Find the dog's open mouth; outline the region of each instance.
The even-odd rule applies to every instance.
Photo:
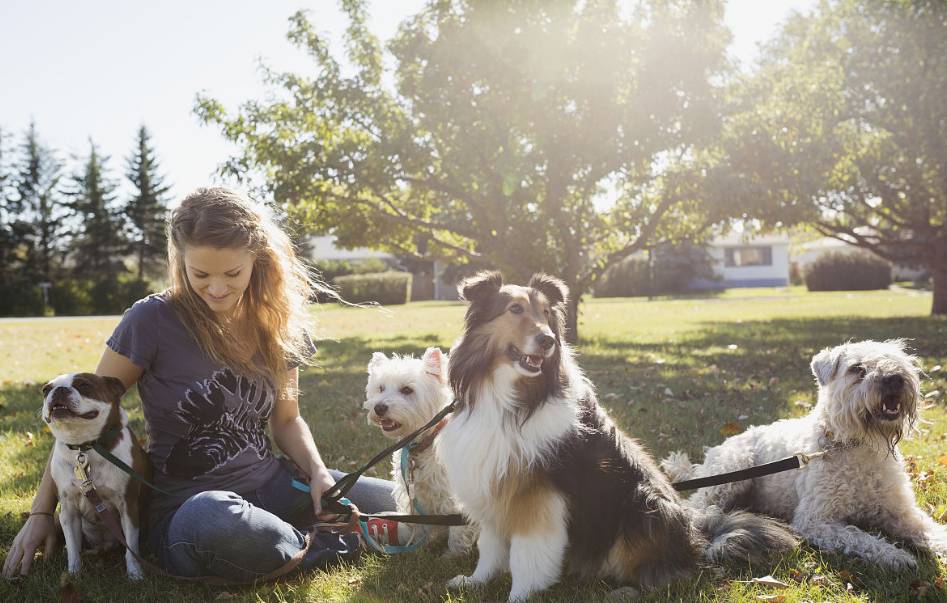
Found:
[[[881,418],[889,420],[896,419],[900,416],[902,408],[901,401],[897,398],[888,398],[882,402],[880,410]]]
[[[403,426],[401,424],[393,420],[385,418],[381,418],[377,420],[379,425],[385,432],[393,431],[401,428]]]
[[[90,411],[81,414],[76,412],[65,402],[54,402],[50,407],[49,415],[51,419],[57,419],[57,420],[73,418],[92,419],[98,416],[99,411],[95,410]]]
[[[544,358],[541,354],[523,354],[516,346],[510,345],[508,349],[508,354],[512,361],[516,362],[525,372],[532,374],[540,374]]]

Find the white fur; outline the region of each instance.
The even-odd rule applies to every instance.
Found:
[[[370,424],[380,425],[381,419],[374,410],[376,404],[383,403],[389,407],[383,416],[401,424],[400,428],[384,433],[396,441],[421,427],[450,402],[452,393],[447,385],[447,358],[439,348],[428,348],[421,359],[395,355],[390,358],[379,352],[375,353],[368,367],[369,375],[364,406]],[[392,479],[395,485],[394,494],[399,514],[416,514],[414,500],[426,514],[451,514],[459,512],[459,508],[451,493],[444,467],[438,462],[432,446],[422,451],[411,453],[412,466],[407,471],[409,483],[405,483],[401,468],[402,451],[395,451],[392,456]],[[447,535],[449,555],[459,555],[469,551],[477,537],[477,526],[459,526],[448,528],[415,524],[412,528],[412,539],[425,532],[433,541]],[[407,385],[413,392],[406,395],[400,391]]]
[[[560,397],[548,399],[522,426],[516,421],[514,385],[523,372],[515,363],[503,363],[473,396],[476,400],[474,409],[469,407],[454,416],[435,443],[438,457],[446,468],[451,487],[467,515],[481,525],[478,563],[472,576],[457,576],[447,584],[452,589],[484,583],[501,571],[510,570],[514,580],[508,601],[521,601],[555,583],[559,579],[567,543],[568,510],[565,499],[558,495],[547,499],[549,523],[557,528],[552,534],[544,530],[531,537],[517,536],[508,541],[497,533],[493,487],[508,474],[522,471],[542,464],[553,446],[577,427],[577,389],[586,383],[580,369],[569,358],[569,348],[562,348],[566,360],[562,363],[570,384]]]
[[[83,540],[95,547],[109,548],[117,544],[105,525],[99,518],[93,506],[82,493],[74,473],[77,452],[69,449],[66,444],[79,444],[96,439],[102,432],[111,408],[110,403],[83,397],[74,388],[71,392],[79,413],[97,410],[99,415],[92,419],[73,418],[48,421],[50,430],[55,438],[50,467],[52,476],[57,488],[60,505],[60,518],[66,542],[69,573],[79,573],[81,566],[80,552]],[[125,499],[125,495],[130,477],[94,451],[90,450],[85,453],[98,496],[119,516],[126,541],[131,549],[138,553],[139,530],[131,521]],[[121,424],[123,431],[122,438],[111,452],[128,465],[132,465],[132,435],[127,425],[127,414],[120,409]],[[55,387],[72,387],[73,374],[64,374],[50,381],[52,388],[44,401],[43,418],[49,420],[49,407]],[[126,567],[129,579],[139,580],[145,577],[139,563],[131,551],[126,550]]]
[[[811,452],[838,447],[799,470],[698,490],[687,502],[700,508],[713,504],[726,508],[743,502],[753,510],[786,519],[810,543],[821,548],[852,554],[891,569],[915,568],[915,557],[885,539],[868,533],[852,524],[878,527],[890,536],[947,555],[947,526],[940,525],[919,509],[901,455],[896,449],[892,452],[876,430],[868,429],[858,413],[871,412],[879,404],[878,381],[882,376],[898,373],[906,380],[905,396],[911,396],[901,429],[910,435],[918,396],[919,378],[915,359],[904,352],[903,342],[898,340],[883,342],[863,341],[824,350],[813,358],[812,369],[819,383],[818,403],[809,415],[747,430],[706,451],[703,465],[692,465],[684,453],[674,453],[662,462],[663,469],[675,480],[723,473],[781,459],[797,452]],[[849,370],[860,366],[868,372],[863,380]]]

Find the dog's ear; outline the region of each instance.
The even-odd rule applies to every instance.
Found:
[[[568,288],[563,281],[553,276],[541,273],[537,273],[532,276],[528,284],[529,287],[538,290],[544,294],[553,305],[565,304],[568,299],[569,292]]]
[[[387,357],[384,353],[378,352],[374,352],[370,361],[367,366],[369,374],[374,373],[377,368],[388,361]]]
[[[52,382],[47,382],[42,388],[42,393],[44,397],[45,398],[49,393],[52,389]]]
[[[439,347],[431,347],[426,349],[422,357],[423,364],[425,373],[433,377],[440,382],[444,382],[446,378],[446,367],[445,356]]]
[[[109,394],[119,401],[127,389],[124,384],[120,379],[110,376],[104,376],[103,380]]]
[[[841,345],[834,348],[826,348],[814,356],[811,363],[811,369],[820,386],[824,386],[835,377],[844,355]]]
[[[481,271],[475,275],[466,279],[459,284],[458,289],[461,299],[474,303],[488,298],[498,293],[503,284],[502,276],[500,272],[496,271]]]

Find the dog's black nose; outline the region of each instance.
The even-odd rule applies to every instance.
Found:
[[[374,406],[374,411],[377,416],[382,416],[386,413],[388,409],[388,405],[384,403],[379,403]]]
[[[555,338],[548,334],[544,333],[541,333],[535,337],[537,341],[543,350],[547,350],[553,347],[555,343]]]
[[[886,389],[898,389],[902,387],[904,383],[904,380],[902,375],[895,373],[896,374],[887,375],[882,378],[881,383],[882,387]]]

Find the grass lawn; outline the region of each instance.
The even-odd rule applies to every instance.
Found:
[[[722,442],[723,433],[804,413],[816,395],[808,362],[819,349],[851,339],[907,337],[928,372],[922,392],[947,391],[947,362],[947,318],[929,318],[930,294],[902,289],[881,292],[811,294],[800,288],[732,291],[710,298],[592,300],[583,306],[578,360],[598,388],[599,398],[622,428],[645,443],[656,457],[680,448],[699,458],[703,446]],[[314,310],[321,339],[317,365],[302,375],[302,410],[329,465],[349,471],[388,442],[367,425],[361,411],[367,363],[373,351],[419,353],[428,345],[449,346],[462,327],[462,304],[425,301],[383,311],[322,307]],[[101,318],[0,320],[0,557],[4,557],[28,507],[52,443],[39,418],[39,385],[60,372],[92,369],[118,317]],[[437,550],[388,558],[366,556],[358,566],[298,576],[275,585],[222,589],[149,578],[139,585],[126,582],[122,557],[88,558],[77,586],[87,601],[207,600],[278,601],[504,601],[510,585],[508,576],[481,590],[449,596],[442,585],[455,574],[472,572],[476,556],[446,561]],[[947,600],[947,567],[942,560],[923,558],[916,576],[886,573],[854,560],[805,547],[768,565],[750,568],[707,568],[691,580],[644,598],[648,601],[942,601]],[[930,514],[947,522],[947,393],[931,395],[922,434],[901,445],[910,458],[918,501]],[[65,554],[37,563],[29,578],[15,583],[0,581],[0,601],[54,600]],[[610,591],[608,585],[567,580],[535,599],[539,601],[599,601]],[[790,586],[777,590],[739,582],[770,574]],[[125,397],[137,432],[144,432],[137,394]],[[380,465],[373,474],[386,475],[389,467]]]

